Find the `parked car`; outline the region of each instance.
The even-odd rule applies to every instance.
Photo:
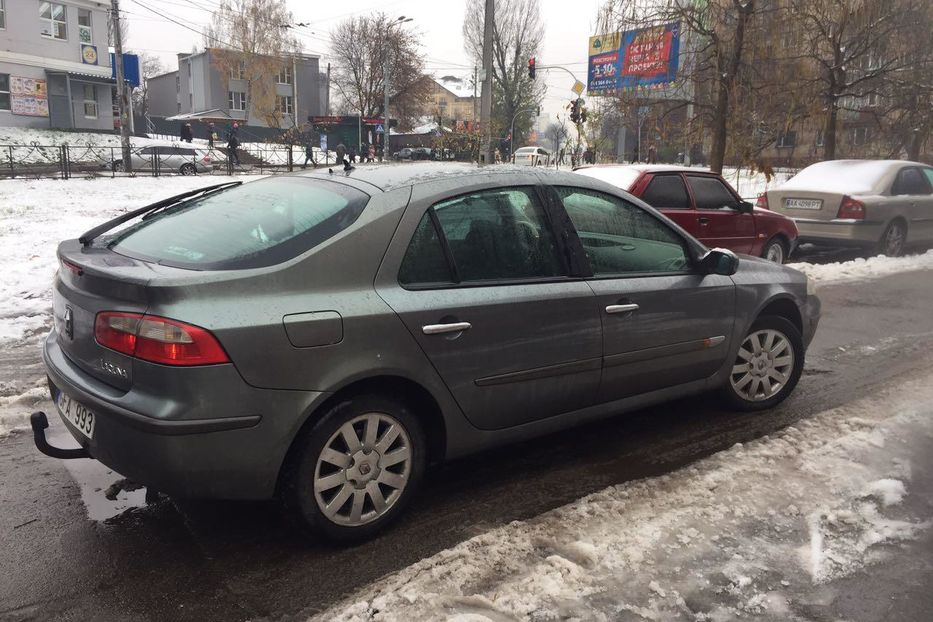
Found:
[[[429,160],[433,158],[433,153],[431,149],[426,147],[413,147],[411,148],[407,147],[396,152],[395,157],[396,160],[404,160],[408,159],[413,160]]]
[[[860,246],[888,256],[899,256],[911,244],[933,242],[933,166],[907,161],[835,160],[817,163],[805,168],[781,186],[760,195],[758,205],[793,218],[799,228],[801,242],[842,246]]]
[[[140,149],[134,149],[131,154],[133,171],[151,171],[156,165],[161,171],[168,172],[176,171],[183,175],[193,175],[197,173],[204,173],[212,171],[212,161],[208,151],[192,147],[172,146],[148,146]],[[112,167],[113,171],[121,171],[125,169],[122,158],[113,160]]]
[[[546,166],[549,162],[550,154],[542,148],[533,146],[519,148],[513,155],[513,163],[517,165],[532,166]]]
[[[632,193],[659,210],[709,247],[723,247],[736,252],[762,257],[777,263],[783,263],[796,248],[798,235],[797,227],[791,218],[763,209],[757,209],[750,203],[743,200],[721,175],[697,168],[661,165],[599,165],[576,168],[577,173],[604,180]]]
[[[280,497],[305,526],[335,539],[367,538],[398,515],[409,502],[429,464],[678,397],[716,389],[738,410],[759,411],[781,402],[796,386],[821,308],[806,276],[784,266],[705,247],[656,210],[610,184],[567,172],[478,168],[470,165],[418,163],[401,169],[361,166],[343,176],[317,172],[208,186],[128,213],[60,244],[53,293],[54,326],[42,349],[52,394],[66,427],[83,448],[67,455],[45,442],[43,413],[32,415],[37,448],[57,457],[93,457],[132,480],[174,496],[249,499]]]

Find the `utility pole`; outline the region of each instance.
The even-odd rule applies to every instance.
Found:
[[[480,158],[480,164],[489,164],[494,162],[492,144],[491,122],[493,77],[492,64],[493,52],[492,48],[495,18],[495,0],[485,0],[483,59],[483,73],[481,103],[481,120],[483,132],[483,145]]]
[[[116,69],[116,84],[120,117],[120,129],[122,153],[122,161],[125,172],[132,172],[132,166],[129,131],[130,131],[130,124],[128,112],[129,106],[124,76],[122,38],[120,26],[119,0],[112,0],[111,14],[114,44],[114,54]]]

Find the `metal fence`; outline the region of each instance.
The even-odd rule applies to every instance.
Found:
[[[300,168],[332,165],[336,162],[335,154],[314,149],[313,158],[306,158],[304,147],[294,145],[255,143],[243,143],[232,153],[227,148],[205,144],[180,142],[131,146],[131,167],[124,163],[120,146],[82,145],[75,144],[45,145],[35,143],[24,145],[0,145],[0,178],[51,178],[139,176],[200,175],[269,174],[291,172]]]

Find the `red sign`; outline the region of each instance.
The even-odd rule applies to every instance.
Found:
[[[666,74],[668,70],[673,34],[670,30],[664,29],[643,31],[625,48],[624,61],[622,69],[622,76],[636,76],[647,77]]]

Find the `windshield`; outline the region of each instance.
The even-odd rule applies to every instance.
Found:
[[[357,219],[369,199],[368,195],[345,185],[318,179],[291,177],[278,177],[249,183],[205,197],[184,202],[141,221],[118,233],[108,246],[115,252],[138,259],[177,267],[203,270],[263,267],[291,259],[347,228]]]

